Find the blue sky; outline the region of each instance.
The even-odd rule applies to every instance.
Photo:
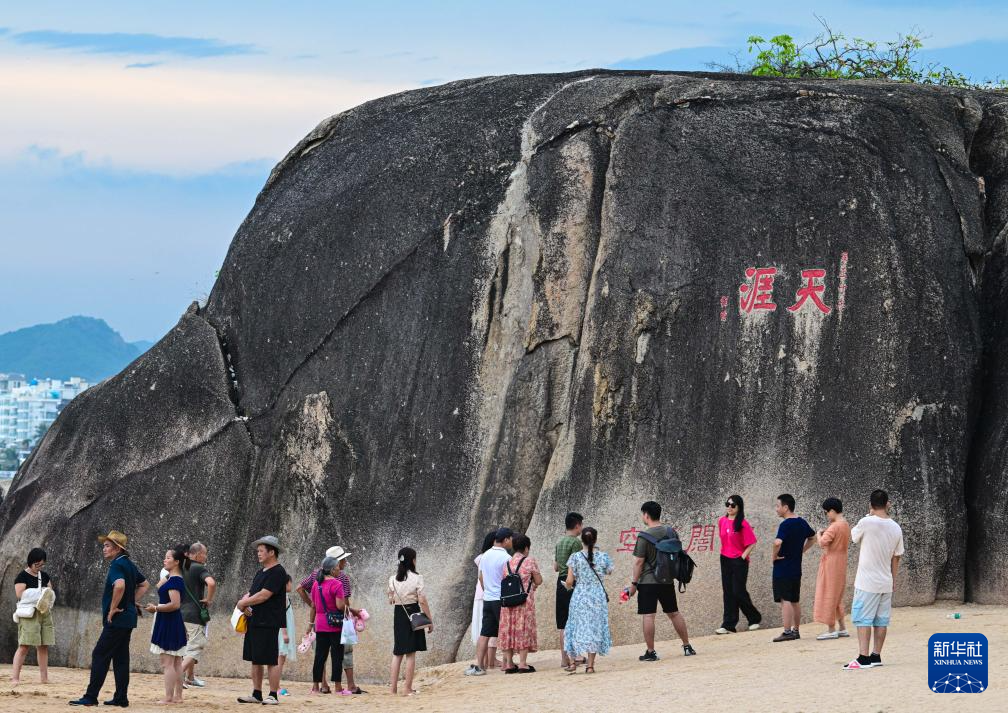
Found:
[[[806,39],[818,31],[817,13],[846,34],[884,40],[915,29],[927,37],[925,56],[981,79],[1008,76],[1008,11],[1004,2],[781,2],[772,4],[731,2],[392,2],[370,3],[298,2],[36,2],[0,8],[0,254],[7,270],[0,284],[0,332],[79,313],[104,318],[128,339],[156,339],[172,326],[189,302],[206,296],[233,234],[276,160],[323,118],[374,97],[465,77],[522,72],[559,72],[598,67],[697,70],[710,61],[731,62],[749,34],[787,33]]]

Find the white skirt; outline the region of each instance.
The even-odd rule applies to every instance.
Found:
[[[181,649],[174,651],[168,651],[163,649],[155,644],[152,643],[150,646],[151,653],[160,655],[161,654],[178,657],[184,657],[186,650],[185,646]]]
[[[480,634],[482,623],[483,599],[474,599],[471,627],[471,638],[473,645],[477,644]]]

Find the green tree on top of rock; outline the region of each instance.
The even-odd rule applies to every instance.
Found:
[[[923,38],[915,31],[884,43],[858,38],[848,38],[841,33],[834,32],[822,18],[818,18],[825,30],[811,40],[799,45],[791,35],[782,34],[767,38],[756,35],[750,36],[747,41],[749,55],[754,55],[754,63],[746,65],[739,61],[736,71],[759,76],[798,78],[851,79],[883,79],[901,82],[968,88],[1003,88],[1007,85],[1003,79],[995,84],[977,84],[965,75],[937,63],[923,64],[918,56],[923,46]]]

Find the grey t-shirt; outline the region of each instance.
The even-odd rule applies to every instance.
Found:
[[[655,546],[642,537],[638,536],[633,553],[633,557],[642,557],[644,561],[638,584],[658,584],[654,573],[657,559],[657,550]],[[674,528],[667,527],[663,525],[656,525],[643,531],[659,541],[665,539],[669,530],[675,532]]]
[[[190,592],[199,600],[205,597],[206,586],[205,581],[210,575],[205,566],[198,563],[192,563],[189,569],[183,572],[183,580],[188,591],[181,592],[181,605],[180,609],[184,623],[202,624],[199,615],[200,606],[193,599]]]

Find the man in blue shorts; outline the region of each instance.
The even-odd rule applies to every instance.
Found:
[[[861,546],[855,583],[855,591],[851,612],[852,621],[858,630],[859,656],[844,666],[844,670],[857,670],[882,666],[881,653],[890,620],[894,582],[904,550],[902,530],[888,515],[889,503],[888,494],[883,490],[876,490],[871,493],[869,514],[861,519],[851,531],[852,542]]]

